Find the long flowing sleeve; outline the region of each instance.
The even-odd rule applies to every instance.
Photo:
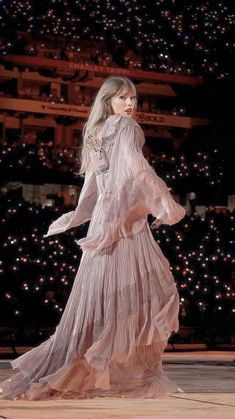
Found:
[[[176,202],[170,192],[170,190],[165,183],[155,172],[143,155],[142,148],[145,141],[143,130],[137,123],[135,124],[131,124],[123,131],[122,136],[123,136],[121,145],[123,154],[126,156],[127,162],[127,176],[132,176],[145,197],[145,202],[149,213],[151,214],[164,224],[172,225],[180,221],[184,217],[186,210]]]
[[[185,209],[174,200],[167,186],[156,174],[145,158],[142,152],[142,148],[145,140],[143,132],[141,128],[133,119],[123,117],[115,141],[110,161],[110,166],[105,191],[101,197],[102,213],[102,218],[95,232],[93,232],[86,237],[77,241],[83,250],[87,250],[94,254],[98,254],[104,252],[116,241],[134,234],[140,232],[146,222],[147,215],[151,214],[163,223],[171,225],[181,220],[185,214]]]
[[[97,199],[97,189],[96,178],[95,174],[92,169],[86,170],[85,176],[84,183],[81,191],[76,209],[73,211],[68,212],[64,214],[56,220],[50,225],[47,234],[43,237],[46,237],[64,232],[69,229],[83,224],[91,219],[92,213],[96,203]]]

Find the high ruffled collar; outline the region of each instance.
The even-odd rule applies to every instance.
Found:
[[[101,125],[99,133],[101,138],[105,139],[110,137],[115,133],[117,126],[117,124],[121,121],[122,117],[123,116],[115,114],[110,116],[109,116]]]
[[[116,114],[110,116],[101,124],[99,133],[99,137],[103,139],[104,141],[105,142],[111,138],[113,138],[114,134],[115,134],[117,129],[122,125],[129,124],[137,124],[137,123],[134,119],[129,117]]]

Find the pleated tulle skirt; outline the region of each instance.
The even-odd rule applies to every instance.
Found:
[[[102,396],[154,398],[171,394],[178,390],[177,385],[169,380],[162,368],[162,355],[172,331],[178,331],[179,297],[169,264],[153,237],[147,222],[138,234],[119,240],[104,254],[91,256],[89,252],[84,251],[72,290],[60,322],[56,328],[55,333],[47,340],[10,363],[15,371],[11,378],[2,384],[2,398],[13,399],[20,396],[32,400],[54,398],[78,398]],[[95,229],[102,209],[96,206],[89,228],[89,234]]]

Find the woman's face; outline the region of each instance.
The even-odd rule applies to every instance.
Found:
[[[112,97],[111,102],[111,104],[114,114],[118,114],[122,116],[127,116],[132,117],[134,111],[136,106],[136,97],[133,92],[128,92],[130,93],[124,92],[122,92],[117,95]]]

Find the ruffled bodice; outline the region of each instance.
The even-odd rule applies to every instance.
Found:
[[[104,173],[98,173],[91,155],[91,164],[85,175],[85,181],[76,210],[62,216],[50,226],[47,235],[56,234],[81,224],[91,218],[97,200],[102,207],[102,217],[96,231],[77,242],[83,249],[95,254],[106,251],[114,242],[128,236],[140,232],[146,222],[147,215],[151,214],[163,223],[171,225],[181,220],[185,214],[185,209],[174,200],[167,186],[156,174],[143,155],[142,148],[145,141],[142,129],[134,119],[117,115],[112,115],[101,125],[99,134],[102,139],[102,145],[107,155],[109,162],[109,170]]]

